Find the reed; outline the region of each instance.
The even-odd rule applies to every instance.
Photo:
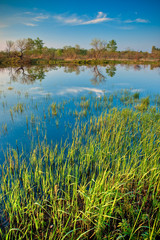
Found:
[[[145,111],[141,111],[127,108],[120,110],[113,108],[108,112],[104,112],[98,117],[90,116],[88,121],[76,125],[73,131],[71,143],[60,144],[55,146],[49,145],[45,142],[38,142],[37,146],[27,154],[23,151],[20,153],[16,150],[11,148],[7,151],[5,163],[1,167],[0,172],[1,176],[0,199],[0,205],[3,211],[0,215],[0,223],[1,225],[0,236],[2,240],[7,239],[47,239],[93,239],[97,240],[106,239],[157,239],[160,234],[159,222],[160,218],[160,146],[160,112],[150,107]],[[146,104],[147,100],[142,102]]]
[[[22,103],[16,103],[18,104],[13,106],[13,111],[19,113],[23,113],[24,109],[24,104]]]

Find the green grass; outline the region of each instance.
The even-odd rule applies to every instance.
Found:
[[[53,102],[50,107],[51,108],[52,116],[56,116],[57,114],[57,106],[55,102]]]
[[[60,239],[58,240],[67,239],[93,239],[97,240],[106,239],[157,239],[160,234],[160,227],[159,223],[160,219],[160,113],[153,108],[148,108],[148,100],[142,100],[142,104],[147,107],[143,111],[139,110],[126,109],[120,110],[113,108],[107,113],[104,112],[100,117],[90,117],[87,123],[84,123],[75,127],[71,144],[57,145],[53,146],[49,145],[45,142],[38,142],[37,147],[27,155],[22,151],[21,155],[16,149],[9,149],[7,153],[5,162],[1,167],[0,205],[3,210],[0,214],[0,222],[1,226],[0,235],[0,239],[29,239]],[[55,103],[51,109],[57,112]]]

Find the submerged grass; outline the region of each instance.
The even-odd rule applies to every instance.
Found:
[[[6,158],[5,163],[1,166],[0,205],[3,210],[0,214],[0,223],[1,227],[0,234],[0,239],[60,239],[93,239],[97,240],[104,239],[159,239],[160,233],[159,223],[160,219],[160,113],[153,108],[143,111],[128,109],[119,110],[114,108],[107,113],[103,113],[98,117],[89,117],[88,123],[84,123],[75,127],[71,144],[58,145],[52,146],[45,143],[38,142],[37,147],[30,152],[29,156],[22,151],[21,155],[16,149],[10,149],[6,154]],[[143,104],[148,107],[148,100],[142,100]],[[56,109],[54,104],[52,111]]]

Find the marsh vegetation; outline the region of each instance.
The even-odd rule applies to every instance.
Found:
[[[117,42],[113,39],[108,41],[104,40],[97,39],[93,39],[90,44],[91,48],[89,49],[85,49],[76,44],[75,46],[65,46],[62,48],[49,48],[45,46],[43,41],[37,37],[36,39],[26,38],[28,39],[19,39],[14,42],[12,41],[6,41],[6,49],[0,52],[0,66],[18,66],[22,64],[28,65],[43,64],[41,65],[47,64],[52,65],[60,63],[71,62],[77,64],[84,64],[89,65],[112,62],[117,63],[125,62],[126,63],[138,63],[136,64],[145,63],[152,63],[156,66],[160,66],[160,49],[152,45],[151,53],[148,52],[136,51],[130,49],[123,51],[117,51]]]
[[[0,93],[0,109],[1,113],[0,138],[3,150],[0,154],[1,161],[0,170],[0,238],[4,240],[35,239],[39,240],[58,239],[91,239],[95,240],[108,239],[158,239],[160,234],[160,146],[160,94],[146,94],[136,88],[132,89],[128,88],[111,91],[108,84],[106,90],[101,87],[111,78],[115,78],[117,66],[108,66],[103,69],[99,66],[86,69],[91,73],[87,81],[92,85],[81,87],[74,87],[58,89],[57,85],[60,80],[57,73],[56,78],[51,77],[45,85],[39,85],[46,81],[40,77],[30,78],[23,80],[23,73],[26,72],[26,76],[30,74],[35,76],[37,71],[43,76],[42,71],[49,72],[48,68],[39,70],[26,68],[20,70],[17,77],[16,68],[11,70],[10,81]],[[69,84],[80,72],[80,68],[85,75],[85,69],[73,66],[64,66],[65,75],[70,77]],[[57,80],[53,87],[52,92],[47,90],[53,86],[49,83]],[[53,94],[56,87],[56,92],[61,91],[57,98]],[[72,92],[77,95],[69,96]],[[16,78],[12,80],[12,73]]]

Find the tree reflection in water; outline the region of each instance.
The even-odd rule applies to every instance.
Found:
[[[37,66],[26,68],[28,67],[21,66],[16,69],[15,68],[11,68],[9,72],[11,82],[18,82],[24,84],[32,84],[37,80],[41,81],[46,77],[45,72],[47,72],[50,70],[47,68],[45,68],[41,66]]]
[[[27,67],[21,66],[16,69],[14,68],[10,68],[9,70],[10,80],[14,82],[18,82],[24,84],[32,84],[37,80],[41,81],[45,78],[46,74],[45,73],[51,70],[56,70],[59,68],[56,66],[52,66],[47,67],[41,66]],[[107,77],[112,77],[114,76],[116,72],[116,68],[115,65],[107,65],[105,74],[101,67],[96,65],[94,66],[86,66],[91,69],[92,75],[91,82],[93,85],[97,85],[106,81]],[[78,76],[83,70],[84,72],[86,67],[83,66],[73,65],[66,65],[68,66],[64,66],[64,72],[66,73],[70,73],[75,72]]]
[[[71,73],[75,72],[77,76],[78,75],[81,74],[79,73],[85,70],[80,66],[78,65],[66,65],[68,66],[64,66],[64,72],[67,73]]]
[[[86,66],[70,65],[66,65],[68,66],[64,66],[64,72],[67,73],[71,73],[75,72],[76,74],[77,75],[78,75],[87,68],[91,69],[92,75],[92,77],[90,81],[91,81],[93,85],[97,85],[101,83],[106,81],[107,77],[107,76],[112,77],[114,76],[116,72],[116,68],[115,65],[107,65],[106,70],[107,75],[103,73],[102,74],[102,70],[101,66],[96,65],[94,66]]]
[[[92,69],[93,74],[93,78],[91,80],[92,84],[95,85],[99,85],[101,83],[105,82],[107,78],[107,76],[112,77],[114,76],[116,72],[116,68],[115,65],[107,65],[106,70],[107,75],[103,74],[100,66],[95,65]]]
[[[108,65],[106,69],[106,72],[109,77],[113,77],[116,73],[116,66],[114,65]]]

